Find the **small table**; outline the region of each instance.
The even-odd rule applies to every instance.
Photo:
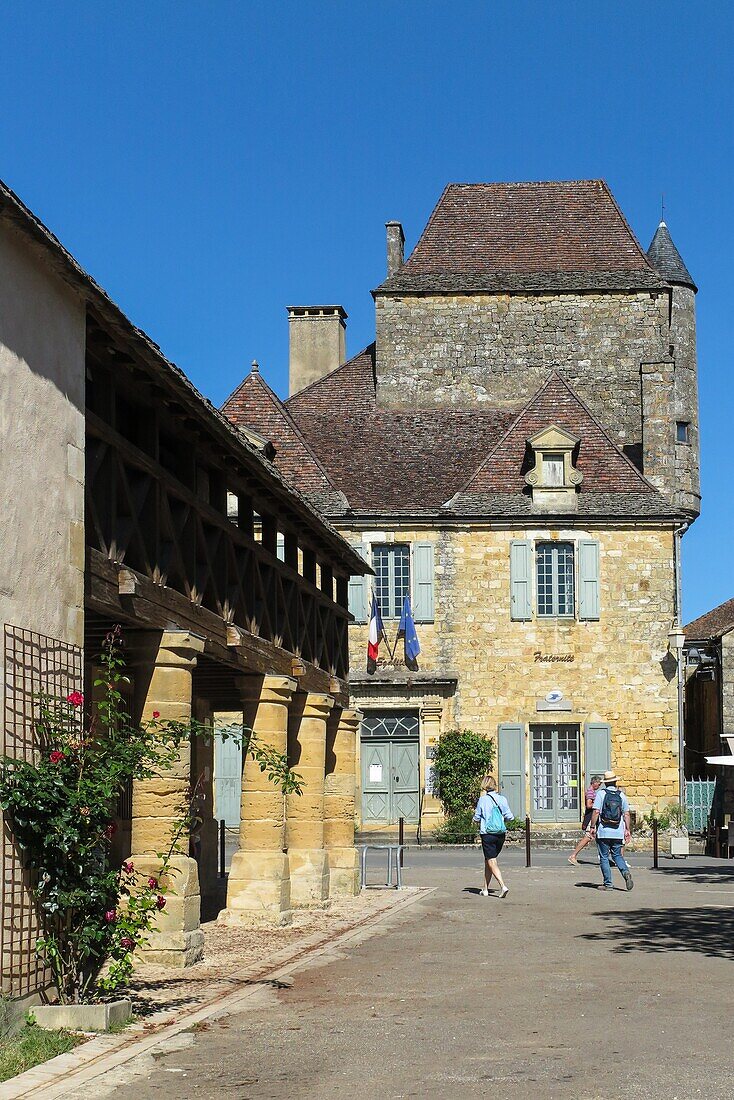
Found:
[[[367,888],[367,854],[369,850],[387,851],[387,879],[385,886],[389,888],[402,889],[402,878],[401,855],[406,846],[399,844],[366,844],[359,847],[360,849],[361,888]],[[393,861],[396,868],[396,882],[393,887]]]

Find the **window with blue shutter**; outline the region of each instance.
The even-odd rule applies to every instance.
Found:
[[[580,539],[578,543],[578,554],[579,620],[598,620],[600,616],[599,573],[599,561],[600,557],[599,544],[598,540]]]
[[[532,549],[530,540],[520,540],[512,539],[510,545],[510,557],[511,619],[518,621],[528,621],[532,619],[532,597],[531,593],[532,573]]]
[[[350,578],[348,589],[348,602],[349,610],[356,623],[367,623],[367,577],[357,575]],[[368,560],[365,546],[361,543],[351,545],[363,559]]]
[[[434,544],[430,542],[416,542],[413,548],[413,612],[415,622],[421,622],[426,623],[434,621]]]

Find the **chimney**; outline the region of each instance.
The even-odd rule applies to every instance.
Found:
[[[346,360],[346,324],[347,314],[341,305],[322,306],[288,306],[289,330],[289,396],[293,395],[338,367]]]
[[[405,239],[403,229],[401,223],[397,221],[390,221],[386,223],[387,241],[387,276],[389,277],[395,273],[404,263],[404,245]]]

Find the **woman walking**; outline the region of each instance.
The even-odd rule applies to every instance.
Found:
[[[495,877],[500,887],[499,899],[504,899],[509,891],[503,880],[498,864],[498,858],[506,837],[506,821],[512,820],[513,816],[506,798],[497,792],[495,778],[489,774],[482,782],[482,792],[476,807],[473,820],[480,823],[480,834],[485,862],[485,887],[482,891],[482,896],[488,896],[492,878]]]
[[[577,865],[577,858],[580,852],[590,843],[592,838],[590,828],[594,802],[597,791],[602,783],[602,777],[598,775],[593,775],[590,781],[590,786],[586,789],[585,796],[585,807],[582,825],[582,836],[568,860],[570,864]]]

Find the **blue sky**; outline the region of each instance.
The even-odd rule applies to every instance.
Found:
[[[254,357],[275,389],[286,392],[288,303],[339,302],[349,311],[348,350],[355,353],[374,336],[372,289],[384,278],[384,221],[400,219],[410,249],[446,182],[605,177],[645,248],[659,219],[662,191],[671,233],[697,283],[704,501],[702,515],[684,541],[684,613],[687,619],[734,595],[729,441],[734,409],[730,380],[733,148],[731,59],[734,47],[734,4],[648,3],[440,2],[429,0],[311,3],[96,3],[37,2],[5,9],[0,47],[0,175],[53,230],[128,314],[218,404],[238,382]]]

